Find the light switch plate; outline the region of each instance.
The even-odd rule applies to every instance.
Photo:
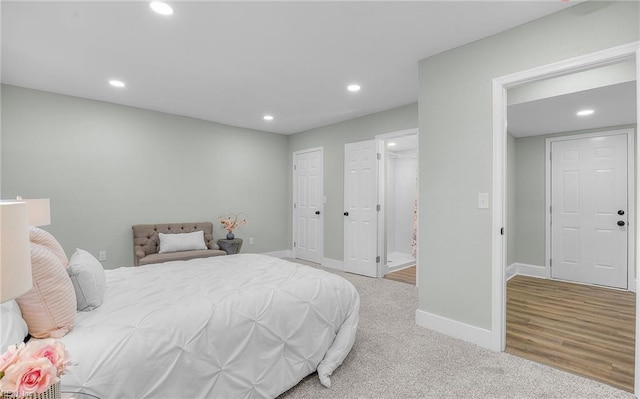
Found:
[[[489,194],[487,193],[478,193],[478,208],[481,209],[488,209],[489,207]]]

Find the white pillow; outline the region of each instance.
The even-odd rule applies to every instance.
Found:
[[[198,250],[206,250],[207,248],[204,238],[204,231],[201,230],[190,233],[169,234],[159,233],[160,246],[159,253],[175,252],[179,251]]]
[[[18,305],[15,300],[10,300],[0,305],[0,354],[4,353],[9,345],[19,344],[23,342],[28,333],[28,328]]]
[[[77,310],[82,311],[90,311],[100,306],[103,302],[106,283],[106,278],[102,264],[90,253],[81,249],[76,249],[69,262],[67,269],[69,275],[76,293],[77,305]]]

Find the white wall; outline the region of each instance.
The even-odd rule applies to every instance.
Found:
[[[235,232],[241,238],[255,237],[255,245],[244,244],[242,252],[271,252],[289,248],[289,222],[290,202],[288,172],[290,161],[287,136],[233,127],[205,121],[124,106],[10,86],[1,86],[2,138],[1,169],[2,197],[47,198],[51,200],[52,224],[47,229],[57,237],[69,256],[79,247],[96,254],[101,250],[107,250],[106,268],[133,265],[132,225],[142,223],[214,221],[217,216],[230,212],[246,212],[250,223]],[[222,237],[223,231],[218,227],[216,236]]]
[[[388,220],[389,225],[393,224],[392,231],[387,230],[388,253],[393,251],[407,253],[411,253],[411,243],[413,239],[413,217],[414,203],[416,196],[417,154],[416,150],[396,152],[397,156],[393,161],[394,167],[393,182],[393,188],[387,186],[388,194],[387,198],[393,198],[393,207],[388,207],[389,211],[393,214],[393,220]],[[393,242],[393,249],[390,249],[389,242]]]
[[[387,152],[386,157],[385,170],[386,174],[385,189],[385,217],[386,235],[385,240],[387,253],[394,252],[396,251],[396,187],[396,158],[393,153]]]

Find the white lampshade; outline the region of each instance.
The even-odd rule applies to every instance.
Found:
[[[19,201],[27,203],[28,225],[31,226],[45,226],[51,224],[50,211],[50,199],[22,199]]]
[[[29,235],[28,230],[27,205],[23,202],[0,202],[0,303],[7,301],[23,294],[32,288],[32,282]]]

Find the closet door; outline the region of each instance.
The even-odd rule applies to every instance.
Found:
[[[294,158],[294,257],[322,264],[323,256],[323,153],[322,148],[312,150],[296,152]]]

